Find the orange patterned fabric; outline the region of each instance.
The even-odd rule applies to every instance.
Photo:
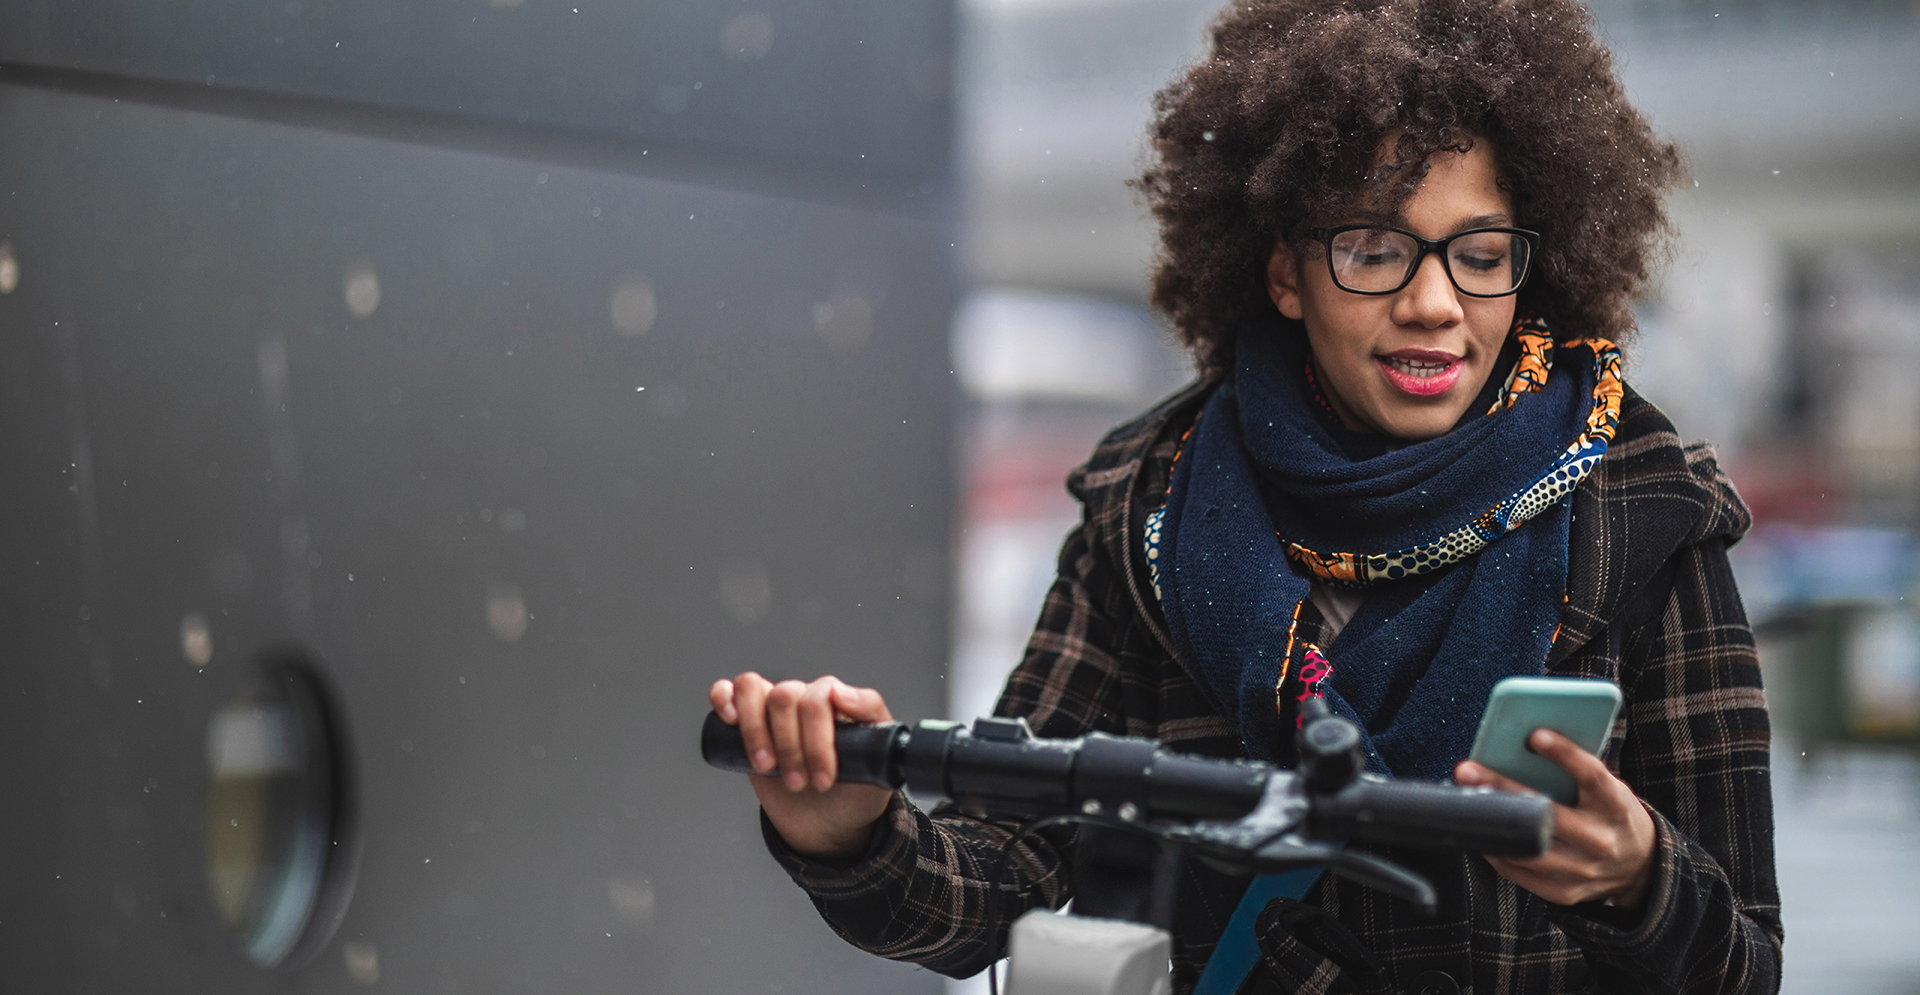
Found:
[[[1536,315],[1529,313],[1517,320],[1513,333],[1521,351],[1517,361],[1500,396],[1487,414],[1492,414],[1510,407],[1523,395],[1544,389],[1554,360],[1555,346],[1551,335]]]

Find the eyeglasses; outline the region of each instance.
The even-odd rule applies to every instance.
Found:
[[[1357,224],[1311,230],[1311,237],[1327,246],[1326,258],[1333,281],[1343,290],[1361,295],[1391,295],[1409,284],[1427,253],[1439,253],[1450,280],[1461,293],[1474,297],[1489,298],[1514,294],[1524,282],[1538,245],[1539,233],[1515,228],[1482,228],[1466,230],[1438,240],[1430,240],[1398,228]]]

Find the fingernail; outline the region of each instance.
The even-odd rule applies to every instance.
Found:
[[[832,780],[825,772],[814,774],[813,782],[816,789],[822,791],[828,790],[832,785]]]
[[[753,752],[751,762],[755,770],[763,773],[773,769],[774,759],[770,751],[763,749]]]
[[[805,775],[797,771],[786,773],[783,777],[783,781],[788,790],[795,792],[802,790],[806,784]]]

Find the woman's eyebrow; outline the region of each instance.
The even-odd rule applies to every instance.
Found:
[[[1411,223],[1403,214],[1360,211],[1348,214],[1348,224],[1369,224],[1411,230]],[[1511,225],[1512,219],[1501,212],[1471,216],[1461,220],[1451,227],[1451,233],[1486,227],[1506,227]]]
[[[1457,224],[1453,230],[1457,232],[1476,228],[1489,227],[1501,227],[1508,226],[1511,220],[1507,215],[1495,213],[1479,215],[1468,218]]]
[[[1450,228],[1451,233],[1486,227],[1506,227],[1511,225],[1513,219],[1502,213],[1493,213],[1471,216],[1459,221]],[[1366,224],[1379,224],[1411,230],[1411,224],[1405,216],[1397,213],[1389,214],[1378,214],[1371,212],[1356,212],[1351,223]]]

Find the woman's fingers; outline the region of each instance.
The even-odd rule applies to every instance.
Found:
[[[794,679],[775,683],[750,670],[730,679],[716,680],[709,690],[709,703],[722,720],[738,726],[751,768],[762,775],[778,771],[787,789],[797,792],[810,786],[824,792],[834,785],[839,770],[834,731],[838,721],[871,722],[891,721],[892,716],[881,694],[876,690],[851,686],[830,675],[805,684]]]
[[[797,707],[800,736],[805,755],[806,770],[815,790],[824,791],[831,787],[837,775],[837,755],[835,741],[836,716],[832,699],[835,687],[841,682],[831,677],[824,677],[806,686]]]
[[[805,750],[801,739],[798,709],[799,703],[806,690],[806,685],[796,679],[776,683],[769,692],[766,701],[767,722],[771,733],[773,749],[784,783],[789,790],[797,791],[806,786],[807,770]]]
[[[1602,761],[1563,735],[1546,728],[1538,728],[1529,736],[1529,746],[1534,752],[1546,758],[1565,771],[1574,781],[1579,792],[1578,807],[1589,807],[1589,802],[1618,804],[1619,799],[1613,797],[1612,786],[1618,782]]]
[[[721,679],[714,682],[709,691],[710,708],[727,724],[738,725],[738,711],[734,704],[734,683],[726,679]]]
[[[736,676],[732,681],[733,689],[732,703],[749,763],[755,772],[763,774],[771,772],[776,764],[772,737],[768,727],[765,703],[773,685],[757,673],[749,671]]]
[[[1456,784],[1471,787],[1487,787],[1503,792],[1521,794],[1539,794],[1539,792],[1474,761],[1468,760],[1456,764],[1454,779]]]
[[[854,687],[835,680],[832,699],[836,710],[840,716],[855,722],[888,722],[893,718],[880,692],[870,688]]]
[[[826,792],[837,780],[838,759],[835,743],[835,730],[841,719],[856,722],[891,721],[891,715],[881,695],[873,689],[852,687],[832,676],[825,676],[809,684],[800,704],[800,721],[812,784],[815,789]]]

